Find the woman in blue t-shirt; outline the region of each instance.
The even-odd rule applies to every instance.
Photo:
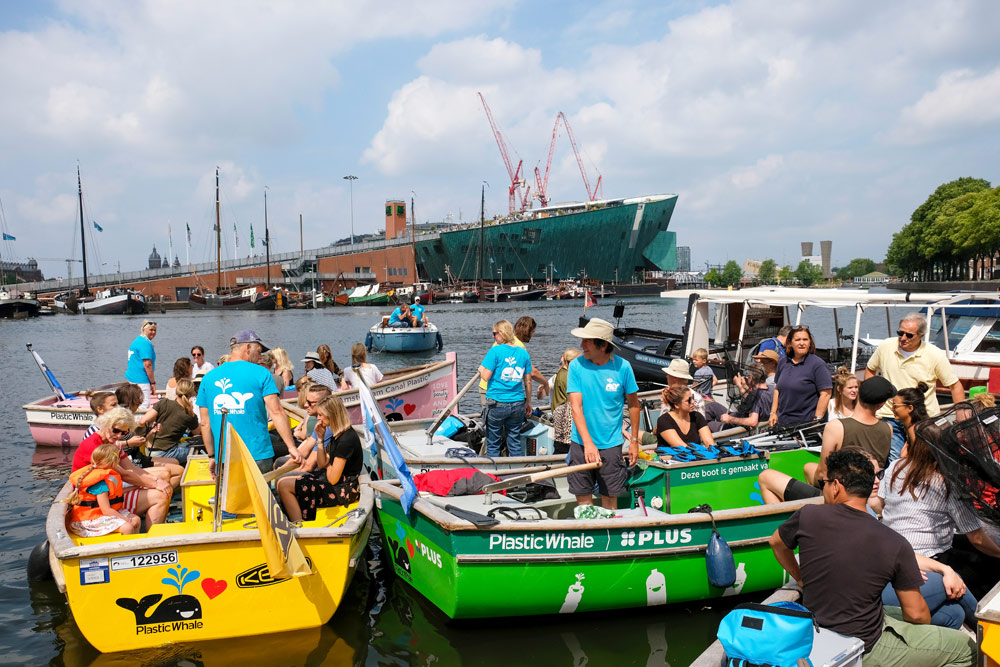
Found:
[[[488,456],[500,456],[502,431],[506,427],[506,443],[509,456],[521,456],[520,431],[526,416],[531,411],[530,396],[530,375],[532,371],[530,356],[524,348],[516,346],[513,328],[509,321],[501,320],[493,326],[492,333],[495,344],[484,357],[479,369],[480,376],[487,382],[486,401],[486,432],[487,452]]]
[[[807,326],[792,327],[786,347],[786,356],[779,362],[775,376],[775,390],[769,422],[769,426],[791,426],[825,418],[832,391],[832,374],[821,359],[815,354],[816,346]]]

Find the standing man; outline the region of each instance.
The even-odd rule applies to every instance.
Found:
[[[965,399],[963,387],[952,369],[944,351],[923,340],[927,329],[926,316],[916,312],[906,315],[900,322],[896,338],[888,338],[880,344],[868,362],[865,373],[865,379],[873,377],[879,372],[898,390],[916,387],[922,380],[928,387],[925,397],[925,406],[929,417],[935,417],[941,412],[936,396],[937,382],[950,390],[953,402],[957,403]],[[893,430],[889,462],[899,458],[905,439],[903,426],[894,416],[890,407],[884,404],[878,411],[878,416],[889,424]]]
[[[140,334],[131,344],[128,351],[128,358],[125,376],[126,381],[137,385],[142,389],[144,398],[139,408],[148,408],[150,396],[156,392],[154,375],[156,354],[152,342],[157,332],[157,325],[155,321],[144,320],[140,328]]]
[[[242,330],[230,340],[230,358],[227,363],[212,370],[204,376],[198,395],[198,403],[201,416],[201,431],[207,453],[212,456],[216,453],[214,437],[220,432],[223,408],[228,409],[228,421],[240,435],[262,473],[272,470],[275,454],[268,431],[269,417],[292,459],[300,463],[302,458],[294,442],[287,417],[281,407],[277,388],[269,370],[260,365],[261,353],[268,350],[254,330]],[[223,455],[221,443],[218,452]]]
[[[323,365],[318,353],[314,352],[308,352],[302,360],[306,372],[305,375],[312,379],[314,383],[322,384],[328,387],[333,391],[338,391],[338,384],[336,379],[332,373]]]
[[[582,356],[573,360],[568,368],[567,391],[573,417],[570,451],[570,465],[601,462],[601,468],[572,473],[568,477],[570,491],[576,496],[578,505],[592,505],[595,480],[605,509],[616,509],[617,497],[626,492],[627,472],[623,455],[623,411],[627,403],[631,424],[639,424],[638,388],[632,368],[627,361],[613,354],[613,325],[601,319],[593,318],[582,328],[574,328],[570,334],[581,339]],[[629,466],[635,465],[639,452],[640,432],[632,428],[627,457]]]
[[[787,338],[793,327],[790,325],[785,325],[780,328],[776,336],[765,340],[761,342],[758,348],[758,354],[769,350],[773,351],[779,356],[779,360],[786,356],[786,350]]]
[[[827,460],[827,476],[822,489],[825,505],[805,505],[783,523],[770,538],[770,544],[778,562],[803,589],[803,604],[813,613],[818,624],[841,634],[859,638],[866,644],[863,664],[902,667],[974,665],[976,656],[975,642],[958,631],[930,625],[930,612],[920,590],[923,580],[913,549],[903,537],[866,512],[866,502],[873,488],[875,476],[874,468],[864,453],[853,451],[836,451]],[[891,614],[884,610],[881,596],[886,584],[892,584],[902,608],[890,608]]]

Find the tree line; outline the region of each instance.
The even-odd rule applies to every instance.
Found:
[[[909,223],[894,235],[887,251],[886,264],[894,275],[920,280],[989,279],[996,275],[996,261],[1000,248],[1000,187],[992,188],[990,183],[983,179],[963,177],[941,185],[913,213]]]
[[[803,259],[795,269],[787,265],[779,268],[774,259],[766,259],[761,264],[755,281],[761,285],[777,285],[800,284],[807,287],[823,281],[823,270],[808,260]],[[705,274],[704,279],[707,284],[717,287],[740,286],[744,273],[735,261],[729,260],[721,270],[713,268]],[[875,270],[875,261],[865,258],[855,258],[845,267],[831,270],[837,279],[848,282],[852,281],[854,277],[862,276]]]

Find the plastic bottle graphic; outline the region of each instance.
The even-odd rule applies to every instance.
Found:
[[[575,582],[569,586],[566,597],[559,613],[571,613],[575,612],[581,600],[584,589],[582,582],[584,575],[583,573],[577,573]]]
[[[734,585],[728,588],[724,591],[723,596],[731,596],[740,594],[748,576],[745,571],[745,563],[741,562],[738,565],[736,573],[736,579]]]
[[[647,606],[663,605],[667,603],[666,584],[664,575],[654,568],[646,579],[646,584]]]

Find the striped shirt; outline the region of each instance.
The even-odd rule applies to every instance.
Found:
[[[937,473],[931,483],[919,486],[917,490],[918,499],[914,499],[909,491],[902,491],[907,469],[903,470],[893,484],[892,477],[900,462],[905,459],[894,460],[886,469],[885,474],[877,494],[885,503],[882,517],[883,523],[904,537],[911,545],[916,553],[930,557],[950,549],[955,532],[966,533],[979,529],[982,524],[970,505],[952,494],[948,495],[944,479]]]
[[[307,372],[307,374],[313,381],[328,387],[334,392],[339,391],[339,389],[337,381],[331,372],[324,367],[314,367],[313,369]]]

